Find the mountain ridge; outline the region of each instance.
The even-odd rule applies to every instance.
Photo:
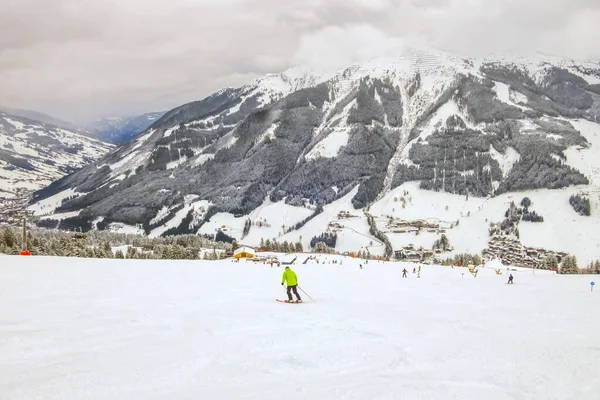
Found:
[[[365,208],[407,183],[418,181],[421,189],[486,198],[516,191],[585,187],[591,179],[572,166],[566,154],[573,148],[591,149],[590,141],[572,125],[579,119],[595,121],[600,113],[600,67],[592,63],[573,63],[567,60],[511,61],[461,58],[441,52],[430,53],[418,49],[398,57],[384,58],[317,75],[300,67],[285,73],[268,75],[240,88],[220,90],[200,101],[189,103],[169,111],[135,139],[111,152],[103,160],[59,181],[35,195],[38,203],[71,190],[75,196],[56,207],[58,213],[78,213],[73,221],[85,229],[104,228],[118,222],[150,233],[167,223],[171,232],[200,232],[213,215],[249,216],[267,201],[313,210],[318,205],[332,204],[353,191],[352,206],[356,209]]]

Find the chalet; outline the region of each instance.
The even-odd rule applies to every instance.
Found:
[[[250,259],[254,258],[256,253],[255,249],[248,247],[244,246],[239,248],[235,251],[233,256],[237,259]]]

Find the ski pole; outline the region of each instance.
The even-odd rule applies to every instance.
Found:
[[[302,290],[302,293],[306,295],[311,301],[316,302],[313,298],[308,295],[300,286],[298,286],[298,290],[299,288],[301,292]]]

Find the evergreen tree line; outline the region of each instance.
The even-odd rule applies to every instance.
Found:
[[[317,242],[316,243],[316,244],[312,249],[313,252],[317,253],[332,254],[336,254],[335,248],[329,247],[325,242],[321,241]]]
[[[578,266],[577,260],[575,256],[571,255],[566,256],[559,262],[557,257],[551,254],[544,258],[544,259],[538,268],[546,270],[556,270],[561,274],[600,273],[600,261],[592,262],[587,269],[582,270]],[[482,258],[476,254],[458,254],[452,258],[448,258],[442,262],[442,265],[448,266],[451,265],[459,265],[463,266],[470,265],[482,265]]]
[[[458,254],[451,258],[446,258],[441,264],[445,266],[458,265],[463,266],[472,265],[476,266],[482,264],[482,259],[480,255],[476,254],[463,254]]]
[[[561,260],[561,263],[559,269],[559,273],[562,274],[579,274],[580,272],[578,266],[576,257],[571,255],[568,255]]]
[[[316,236],[313,237],[310,242],[310,247],[314,249],[317,245],[319,243],[323,243],[328,247],[335,249],[337,241],[337,234],[331,233],[323,233],[323,234]]]
[[[529,208],[532,204],[531,200],[527,197],[524,197],[520,204],[523,207],[517,207],[515,203],[511,201],[510,208],[505,212],[505,217],[513,222],[518,222],[520,220],[531,222],[544,222],[544,218],[536,213],[535,211],[530,211]]]
[[[267,251],[286,253],[296,252],[300,253],[304,251],[301,241],[294,243],[286,241],[280,243],[275,239],[272,240],[268,239],[264,240],[262,237],[259,246],[260,250]]]
[[[393,254],[393,248],[389,240],[386,235],[377,228],[374,218],[369,215],[367,217],[370,228],[369,232],[373,236],[382,242],[385,246],[385,253],[384,255],[385,259],[390,260]]]
[[[544,222],[544,218],[536,213],[535,211],[530,211],[532,212],[524,212],[522,216],[522,220],[524,221],[531,222]]]
[[[584,216],[591,216],[591,208],[589,198],[584,197],[578,194],[571,196],[569,202],[570,204],[577,213]]]
[[[557,257],[554,255],[550,255],[546,257],[545,257],[539,267],[540,269],[549,270],[557,270],[559,266],[559,262]]]
[[[520,203],[523,208],[518,210],[519,215],[521,215],[521,220],[529,222],[544,222],[544,218],[536,213],[535,211],[529,211],[529,207],[532,205],[532,201],[528,197],[524,197]]]
[[[123,258],[154,259],[198,259],[200,248],[209,248],[230,251],[231,245],[227,243],[217,243],[204,236],[188,235],[151,238],[141,235],[126,234],[103,231],[94,231],[84,234],[37,228],[28,228],[27,239],[27,249],[34,255],[98,258]],[[21,249],[21,231],[18,227],[4,226],[0,231],[0,253],[15,255],[19,254]],[[117,250],[113,256],[112,247],[130,246],[125,253]]]
[[[521,221],[534,222],[544,222],[544,218],[534,211],[529,211],[529,208],[532,204],[531,200],[527,197],[522,199],[520,205],[523,207],[517,207],[515,203],[511,202],[510,206],[505,213],[505,218],[500,224],[491,223],[489,231],[490,237],[498,234],[511,235],[515,235],[518,239],[520,236],[518,226]]]
[[[578,263],[576,257],[572,255],[568,255],[562,259],[560,264],[558,270],[560,274],[600,274],[600,261],[591,262],[586,268],[579,268]],[[554,269],[558,263],[558,262],[554,256],[547,257],[553,264]]]
[[[245,223],[243,231],[243,237],[247,236],[249,233],[252,226],[252,221],[248,218],[245,222]]]
[[[221,243],[225,243],[232,244],[235,240],[234,238],[226,234],[221,230],[218,230],[217,234],[215,236],[215,241]]]
[[[356,258],[360,259],[369,260],[373,258],[368,250],[364,251],[360,249],[358,253],[356,253]]]
[[[594,270],[596,272],[600,272],[600,260],[596,260],[595,262],[591,262],[588,266],[589,271],[590,270]]]

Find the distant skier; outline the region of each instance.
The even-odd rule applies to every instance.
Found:
[[[511,273],[508,280],[508,284],[514,284],[513,280],[514,278],[512,274]]]
[[[363,269],[363,265],[361,264],[359,264],[359,268],[362,270]]]
[[[416,272],[416,267],[414,267],[413,270],[413,274],[417,273]]]
[[[402,272],[402,276],[403,278],[407,278],[407,274],[408,272],[405,267]]]
[[[284,285],[284,283],[287,283],[287,293],[289,302],[293,302],[292,291],[296,297],[298,303],[303,301],[297,291],[298,279],[296,273],[288,266],[286,266],[285,270],[282,277],[282,281],[281,285]]]

